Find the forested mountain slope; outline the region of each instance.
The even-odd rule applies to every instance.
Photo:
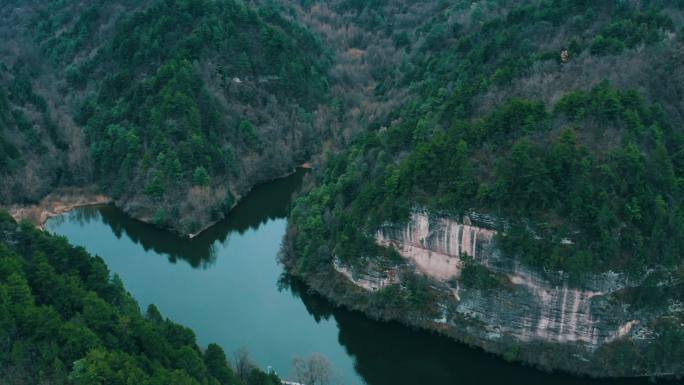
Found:
[[[298,201],[291,218],[285,262],[315,288],[339,302],[381,318],[390,318],[434,329],[517,360],[603,376],[682,373],[684,358],[681,301],[684,237],[683,179],[684,121],[684,2],[604,2],[547,0],[543,1],[441,1],[441,8],[414,30],[392,33],[401,12],[385,14],[372,23],[406,51],[402,66],[375,87],[375,98],[406,92],[406,102],[372,121],[344,153],[331,156],[318,174],[319,185]],[[369,15],[393,2],[362,2],[334,1],[340,14]]]
[[[3,128],[2,182],[0,199],[6,203],[39,198],[52,187],[95,183],[133,216],[189,234],[221,218],[252,185],[284,174],[308,158],[322,140],[314,130],[312,113],[326,100],[328,59],[318,40],[304,28],[283,19],[273,5],[259,7],[233,1],[184,0],[116,1],[12,1],[3,3],[3,74],[3,118],[8,122]],[[34,178],[25,178],[26,173],[40,174]]]
[[[255,368],[239,378],[228,364],[223,350],[213,343],[203,350],[197,345],[193,331],[163,318],[155,306],[151,304],[143,315],[137,304],[127,293],[118,277],[111,277],[106,265],[100,258],[91,256],[82,249],[70,246],[64,239],[42,233],[29,224],[17,225],[6,212],[0,212],[0,337],[0,383],[6,384],[150,384],[231,384],[260,385],[279,384],[277,377],[268,375]]]
[[[315,1],[281,0],[290,9],[295,21],[317,34],[333,55],[329,76],[331,102],[319,110],[317,125],[327,141],[325,149],[333,153],[346,148],[351,138],[368,127],[369,122],[386,117],[392,110],[405,101],[407,94],[406,86],[390,86],[393,80],[403,72],[407,63],[407,53],[413,43],[411,38],[422,39],[421,34],[417,32],[430,22],[432,17],[448,7],[448,3],[431,1]]]
[[[599,376],[679,375],[684,372],[683,250],[684,246],[684,1],[497,0],[493,1],[333,0],[329,1],[133,0],[12,0],[0,3],[0,203],[34,202],[56,187],[94,185],[134,217],[190,235],[221,218],[252,185],[282,175],[304,160],[316,159],[315,180],[292,212],[283,260],[290,271],[333,300],[377,317],[433,329],[515,360]]]

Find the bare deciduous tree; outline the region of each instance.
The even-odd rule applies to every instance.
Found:
[[[339,384],[339,382],[330,363],[326,357],[320,354],[316,353],[306,358],[296,357],[293,360],[293,371],[296,381],[305,385],[328,385]]]
[[[246,347],[243,346],[237,350],[233,354],[234,362],[236,374],[241,380],[244,380],[255,366],[250,357],[249,358],[249,353]]]

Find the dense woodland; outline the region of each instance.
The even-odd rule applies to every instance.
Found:
[[[153,304],[142,314],[138,305],[125,289],[117,276],[111,276],[104,262],[100,258],[91,256],[81,248],[70,246],[65,239],[39,232],[29,224],[17,225],[7,213],[0,212],[0,326],[0,368],[2,383],[23,384],[53,383],[86,384],[217,384],[272,385],[279,384],[280,380],[253,367],[235,372],[229,365],[224,352],[217,344],[210,344],[205,350],[197,345],[193,331],[164,318]]]
[[[45,118],[31,124],[50,134],[55,153],[77,159],[58,168],[68,174],[61,178],[50,178],[51,186],[95,184],[135,217],[187,234],[221,218],[255,184],[281,176],[306,160],[323,142],[315,132],[312,115],[327,96],[328,55],[315,35],[292,21],[285,20],[275,4],[256,6],[233,1],[183,0],[157,0],[141,2],[122,1],[80,1],[21,2],[2,8],[6,22],[20,26],[12,42],[20,47],[6,46],[8,54],[3,66],[8,73],[3,93],[13,104],[2,103],[4,113],[20,120],[27,104]],[[22,192],[33,181],[24,181],[16,164],[23,161],[11,151],[19,145],[27,160],[45,152],[38,142],[23,137],[30,134],[21,120],[3,134],[2,174],[7,176],[3,200],[36,199]],[[60,163],[57,155],[37,159],[39,164]]]
[[[77,164],[61,167],[70,163],[68,153],[80,145],[78,141],[70,142],[54,116],[47,100],[36,92],[30,80],[36,73],[21,62],[9,69],[3,62],[0,66],[0,175],[2,179],[0,186],[0,201],[8,203],[7,197],[14,196],[20,201],[36,200],[49,192],[50,186],[62,183],[76,184],[83,183],[84,179],[78,176],[80,168]]]
[[[300,200],[294,215],[304,262],[330,257],[315,250],[325,243],[334,254],[350,261],[379,253],[369,236],[384,221],[402,222],[417,207],[455,216],[474,211],[497,216],[506,234],[500,241],[505,250],[541,267],[581,273],[612,269],[637,273],[652,265],[678,266],[681,262],[683,217],[681,184],[684,170],[681,100],[653,92],[683,92],[682,88],[658,90],[660,79],[651,79],[655,86],[643,92],[631,87],[620,87],[626,79],[601,79],[599,74],[585,74],[587,87],[557,91],[550,100],[525,96],[517,87],[524,78],[531,83],[540,71],[562,83],[566,77],[576,76],[579,64],[606,59],[616,62],[636,48],[668,57],[670,51],[681,49],[683,37],[666,11],[659,5],[610,4],[590,6],[581,1],[547,1],[508,7],[505,16],[485,17],[467,28],[443,15],[437,16],[421,44],[413,48],[405,72],[390,80],[394,86],[407,85],[416,95],[357,137],[348,151],[332,156],[320,177],[322,185]],[[579,27],[576,34],[565,33],[557,49],[540,50],[532,43],[539,28],[568,29]],[[671,76],[682,76],[674,61],[661,64],[672,70]],[[561,63],[560,51],[568,47],[571,57],[568,63]],[[611,39],[614,51],[599,49],[605,39]],[[676,6],[676,15],[681,16],[682,5]],[[463,12],[458,6],[450,12]]]
[[[342,155],[334,158],[326,176],[334,189],[339,189],[339,200],[328,200],[332,211],[337,204],[349,205],[350,210],[342,215],[337,235],[338,255],[349,259],[373,253],[372,242],[363,243],[364,234],[357,235],[356,227],[360,222],[369,232],[387,220],[401,221],[407,218],[410,210],[417,206],[457,216],[472,210],[494,214],[507,220],[506,235],[501,241],[505,251],[516,254],[531,264],[553,269],[564,269],[577,274],[612,269],[640,272],[643,267],[661,265],[674,267],[681,263],[683,214],[680,210],[682,161],[679,155],[684,147],[684,137],[675,132],[658,107],[647,105],[635,91],[620,92],[605,82],[588,91],[578,91],[567,94],[549,112],[540,101],[513,99],[484,118],[473,121],[456,121],[444,132],[440,132],[417,144],[414,151],[397,163],[387,163],[383,171],[371,170],[382,175],[361,186],[356,178],[363,178],[356,161]],[[380,145],[389,154],[398,153],[415,141],[416,132],[407,130],[407,124],[381,135],[370,134],[360,139],[359,148]],[[613,148],[602,148],[598,154],[581,140],[616,140],[614,131],[593,122],[611,123],[624,129],[625,138]],[[589,133],[574,125],[595,126]],[[562,243],[562,239],[571,239],[573,244]],[[480,161],[491,167],[483,168]]]
[[[136,173],[149,173],[145,193],[161,199],[166,190],[179,182],[195,185],[209,185],[212,175],[223,175],[237,168],[236,153],[245,157],[245,151],[262,152],[269,141],[259,136],[248,117],[232,116],[227,120],[214,92],[225,91],[227,95],[247,104],[259,105],[258,95],[230,89],[243,80],[254,79],[263,92],[286,101],[299,101],[302,108],[312,109],[326,88],[323,70],[317,66],[321,48],[308,32],[283,20],[273,9],[259,12],[238,3],[201,1],[158,1],[145,10],[135,14],[116,28],[110,42],[92,59],[67,68],[67,80],[75,87],[81,86],[94,76],[103,79],[97,94],[85,101],[76,121],[83,125],[93,149],[96,177],[113,187],[115,196]],[[59,41],[49,40],[44,44],[52,57],[68,56],[70,44],[79,44],[62,37]],[[97,4],[72,27],[97,24]],[[219,84],[205,85],[200,72],[204,70],[213,70],[212,79]],[[38,29],[50,37],[53,29],[62,27],[47,22]],[[195,63],[200,60],[212,61],[210,68],[199,68]]]

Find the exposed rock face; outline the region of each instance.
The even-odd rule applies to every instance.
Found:
[[[398,249],[403,256],[414,262],[420,271],[443,282],[453,278],[459,278],[462,266],[462,262],[459,256],[465,254],[475,257],[490,254],[491,244],[495,231],[488,229],[467,224],[461,224],[448,219],[438,219],[431,223],[426,213],[414,213],[406,226],[397,228],[391,225],[385,226],[376,233],[376,241],[383,246],[393,246]],[[469,219],[463,222],[470,223]]]
[[[385,271],[381,271],[376,268],[370,268],[363,272],[355,271],[346,266],[339,260],[336,259],[333,264],[334,269],[356,285],[368,291],[375,291],[399,282],[396,270]]]
[[[520,342],[541,341],[555,343],[578,343],[590,351],[619,337],[645,335],[640,318],[629,312],[628,307],[612,298],[611,294],[630,285],[628,279],[621,274],[609,273],[587,278],[582,290],[570,287],[561,274],[542,274],[524,266],[516,259],[503,256],[493,243],[495,230],[472,224],[469,217],[460,222],[446,218],[432,218],[425,212],[414,212],[406,225],[401,226],[386,224],[376,232],[376,241],[381,245],[395,247],[415,270],[432,278],[452,294],[455,312],[443,322],[458,327],[453,321],[455,315],[474,320],[481,326],[477,337],[492,341],[504,338],[512,338]],[[508,284],[496,289],[464,288],[460,281],[463,264],[461,256],[466,254],[473,257],[475,262],[508,278]],[[377,286],[353,278],[351,274],[345,274],[351,281],[367,290],[376,290]],[[452,290],[447,283],[455,280],[458,284],[458,290]],[[337,270],[341,272],[345,269],[336,265]]]

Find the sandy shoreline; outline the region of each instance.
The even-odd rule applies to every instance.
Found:
[[[96,193],[94,189],[90,188],[72,188],[56,190],[45,197],[38,203],[30,205],[22,205],[16,204],[5,208],[16,221],[27,221],[33,224],[40,229],[44,229],[44,226],[48,219],[61,215],[75,208],[96,205],[108,204],[113,202],[112,198],[103,194]]]
[[[4,207],[17,222],[23,221],[27,221],[33,224],[39,229],[44,230],[44,226],[48,219],[61,215],[76,208],[90,206],[109,204],[115,202],[112,198],[106,195],[99,193],[97,189],[93,186],[82,188],[65,188],[57,189],[43,198],[39,203],[30,205],[14,204],[7,207]],[[215,221],[205,225],[202,229],[192,234],[180,235],[191,239],[196,237],[208,229],[214,226],[219,221]],[[296,172],[296,167],[293,171],[272,179],[264,183],[287,177]],[[307,162],[297,167],[298,168],[311,169],[313,164]],[[242,196],[234,203],[233,207],[240,203]],[[147,223],[146,221],[136,218],[141,221]]]

